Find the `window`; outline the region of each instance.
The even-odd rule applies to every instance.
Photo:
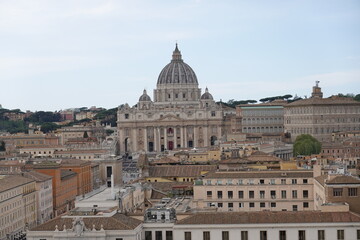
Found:
[[[217,180],[217,184],[216,182],[217,185],[222,185],[222,180]]]
[[[303,198],[308,198],[308,190],[303,190]]]
[[[243,208],[244,207],[244,203],[239,203],[239,208]]]
[[[211,111],[211,116],[214,117],[216,116],[216,112],[215,111]]]
[[[357,188],[349,188],[348,191],[348,196],[358,196],[357,192]]]
[[[341,188],[334,188],[333,191],[333,196],[342,196],[343,189]]]
[[[255,184],[254,183],[254,180],[253,179],[249,179],[248,183],[251,185]]]
[[[228,191],[228,199],[232,199],[233,197],[233,191]]]
[[[218,199],[222,199],[222,191],[218,191],[217,194]]]
[[[239,198],[242,198],[240,199],[244,198],[244,192],[243,191],[239,191],[238,194],[239,194]]]
[[[292,184],[297,184],[297,179],[292,179]]]
[[[223,203],[218,203],[218,207],[221,208],[223,207]]]
[[[233,208],[233,203],[228,203],[228,208]]]
[[[270,179],[270,184],[275,184],[275,179]]]
[[[279,240],[286,240],[286,231],[279,231]]]
[[[254,191],[249,191],[249,198],[254,198]]]
[[[208,198],[212,198],[212,191],[207,191],[207,196]]]
[[[318,230],[318,240],[325,240],[325,230]]]
[[[243,180],[241,179],[239,179],[238,182],[239,185],[242,185],[243,184]]]
[[[345,239],[344,236],[344,230],[337,230],[337,240],[344,240]]]
[[[155,231],[155,239],[158,240],[162,240],[162,231]]]
[[[303,184],[307,184],[308,183],[308,179],[303,179]]]
[[[125,119],[129,119],[129,114],[126,114],[124,115]]]
[[[265,198],[265,191],[260,191],[260,198],[263,199]]]
[[[232,185],[232,179],[228,179],[227,181],[227,185]]]
[[[173,240],[173,231],[166,231],[166,240]]]
[[[186,240],[192,240],[191,237],[191,232],[186,232],[184,233],[185,239]]]
[[[123,238],[116,238],[116,240],[123,240]],[[47,240],[45,239],[39,239],[42,240]]]
[[[298,210],[298,206],[297,205],[293,205],[292,207],[293,211],[297,211]]]
[[[305,231],[306,230],[299,230],[298,232],[298,236],[299,238],[297,239],[302,240],[306,240]]]
[[[260,202],[260,208],[264,208],[265,206],[265,202]]]
[[[296,199],[297,197],[297,190],[292,190],[292,198]]]
[[[272,208],[276,207],[276,202],[271,202],[270,205]]]
[[[267,240],[267,231],[260,231],[260,240]]]
[[[250,208],[254,208],[255,207],[255,203],[254,202],[250,202],[249,205]]]
[[[308,208],[309,206],[309,202],[303,202],[303,208]]]
[[[222,231],[222,240],[229,240],[229,231]]]
[[[282,190],[281,193],[281,197],[282,199],[286,199],[286,190]]]
[[[145,240],[152,240],[152,232],[150,231],[145,231]]]
[[[204,231],[203,234],[203,240],[210,240],[210,232],[208,231]]]
[[[286,179],[281,179],[281,184],[286,184]]]
[[[276,191],[272,190],[270,193],[272,199],[275,199],[276,197]]]
[[[264,184],[265,182],[265,180],[264,179],[260,179],[260,184]]]
[[[360,230],[357,230],[357,240],[360,240]]]
[[[241,240],[248,240],[248,231],[241,231]]]

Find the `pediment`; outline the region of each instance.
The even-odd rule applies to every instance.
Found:
[[[172,114],[169,114],[165,115],[160,118],[159,117],[159,121],[182,121],[182,119]]]

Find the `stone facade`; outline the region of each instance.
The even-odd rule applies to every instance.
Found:
[[[305,134],[310,134],[322,142],[327,141],[331,141],[332,135],[334,132],[345,131],[360,131],[360,103],[350,98],[334,96],[327,98],[322,98],[321,88],[320,88],[317,82],[313,89],[312,97],[308,99],[299,100],[289,104],[285,105],[284,118],[285,132],[292,134],[290,138],[294,141],[298,135]]]
[[[118,130],[120,145],[120,151],[124,153],[141,151],[150,152],[157,152],[182,148],[206,147],[214,145],[221,139],[224,134],[224,118],[225,112],[222,105],[216,104],[212,96],[206,87],[205,93],[201,95],[201,90],[198,86],[198,82],[194,71],[182,60],[180,52],[176,45],[171,62],[163,68],[159,76],[156,89],[154,91],[154,101],[148,96],[145,89],[138,102],[135,106],[131,107],[127,104],[120,106],[118,112]]]

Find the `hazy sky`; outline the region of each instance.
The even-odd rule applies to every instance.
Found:
[[[195,70],[202,93],[207,85],[215,100],[252,99],[289,94],[309,97],[314,81],[319,80],[325,97],[339,93],[360,93],[360,0],[340,0],[259,1],[193,0],[162,1],[142,0],[113,1],[77,0],[0,0],[0,103],[5,108],[27,110],[58,110],[67,108],[96,106],[110,108],[126,103],[134,106],[145,87],[152,99],[158,76],[163,67],[168,64],[177,41],[185,62]]]

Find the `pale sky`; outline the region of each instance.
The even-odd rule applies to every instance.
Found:
[[[57,110],[69,108],[94,106],[112,108],[124,103],[135,104],[145,88],[152,99],[158,76],[163,67],[168,64],[177,41],[185,62],[191,66],[197,75],[203,93],[206,86],[217,101],[254,99],[289,94],[309,97],[313,84],[319,79],[325,97],[339,93],[360,93],[360,0],[297,0],[292,1],[262,0],[235,1],[177,0],[126,0],[100,1],[90,0],[0,0],[0,103],[5,108],[27,110]]]

